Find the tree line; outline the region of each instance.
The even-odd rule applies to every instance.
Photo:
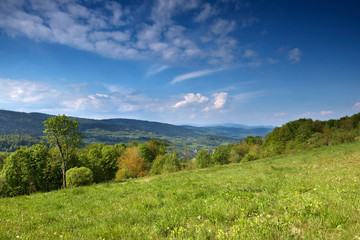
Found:
[[[0,154],[0,196],[13,196],[53,190],[68,186],[72,187],[77,186],[151,175],[168,173],[186,169],[203,168],[212,166],[253,161],[257,159],[287,153],[291,153],[328,145],[332,145],[356,141],[360,135],[360,113],[349,117],[345,117],[338,120],[316,121],[309,119],[301,119],[287,123],[280,127],[276,128],[264,138],[256,136],[249,136],[236,144],[222,145],[218,146],[213,149],[202,149],[196,153],[196,157],[192,158],[187,149],[181,155],[168,143],[153,139],[143,143],[132,142],[127,144],[121,143],[115,145],[97,144],[87,145],[79,149],[82,137],[77,129],[78,125],[76,120],[71,120],[64,116],[58,116],[44,122],[48,139],[47,143],[36,144],[29,147],[23,147],[12,153]],[[58,138],[62,133],[65,139]]]
[[[20,148],[22,146],[30,147],[31,146],[40,143],[43,139],[39,136],[22,135],[16,134],[11,134],[9,135],[0,135],[0,152],[13,152]]]

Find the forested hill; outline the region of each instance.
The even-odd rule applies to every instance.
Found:
[[[97,120],[81,118],[77,118],[80,130],[85,134],[85,142],[89,143],[98,142],[103,142],[111,144],[121,142],[128,142],[132,140],[145,141],[151,138],[156,138],[170,141],[174,138],[187,139],[202,138],[206,136],[216,136],[216,144],[235,142],[249,135],[259,136],[263,136],[272,131],[272,127],[263,127],[229,126],[212,126],[206,127],[180,126],[163,123],[139,120],[118,118],[118,119]],[[44,128],[43,121],[53,116],[48,114],[38,113],[28,113],[0,110],[0,135],[7,135],[11,134],[37,136],[42,136]]]

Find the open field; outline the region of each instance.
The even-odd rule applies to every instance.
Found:
[[[162,239],[296,239],[300,238],[311,239],[360,239],[360,190],[359,186],[360,176],[360,141],[354,143],[322,148],[292,155],[284,155],[241,164],[235,164],[166,175],[147,177],[120,182],[94,185],[87,187],[69,189],[12,198],[0,198],[0,239]]]

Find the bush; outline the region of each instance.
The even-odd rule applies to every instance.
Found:
[[[230,160],[230,146],[227,146],[221,145],[216,147],[214,152],[212,156],[215,163],[218,164],[224,165],[225,164],[229,164]]]
[[[332,132],[331,131],[329,142],[328,144],[330,145],[334,145],[351,142],[354,142],[356,137],[356,132],[354,131],[345,131],[341,129],[339,129]]]
[[[240,142],[232,147],[230,153],[230,162],[235,163],[239,163],[243,158],[249,151],[250,148],[249,147],[248,143],[244,142]]]
[[[61,179],[57,173],[61,173],[59,166],[54,165],[48,148],[43,145],[38,144],[28,148],[22,148],[11,154],[6,160],[2,171],[3,181],[3,193],[9,196],[28,194],[38,191],[47,191],[59,188],[58,184]]]
[[[83,150],[82,154],[80,154],[80,160],[83,166],[87,167],[92,171],[95,184],[96,183],[109,181],[114,179],[118,170],[118,159],[120,154],[117,148],[113,146],[108,146],[104,144],[98,144],[94,145],[91,145],[87,148]]]
[[[195,165],[199,168],[205,168],[213,165],[214,163],[210,153],[207,149],[201,149],[198,153],[195,160]]]
[[[132,148],[127,148],[118,160],[118,165],[119,169],[117,173],[116,174],[116,179],[133,178],[135,178],[143,176],[147,174],[146,167],[143,160],[139,154],[136,147],[130,147]]]
[[[90,185],[93,181],[93,174],[91,170],[89,168],[83,167],[77,168],[79,167],[75,167],[70,169],[66,172],[66,180],[69,187],[76,187],[86,185]]]
[[[151,174],[159,174],[172,172],[179,171],[181,167],[180,162],[178,156],[179,154],[176,152],[174,152],[170,154],[166,154],[163,156],[158,156],[155,160],[152,167],[151,172]]]
[[[240,161],[242,162],[255,161],[253,160],[259,159],[259,155],[255,153],[251,152],[249,152],[249,153],[245,155],[243,159]]]

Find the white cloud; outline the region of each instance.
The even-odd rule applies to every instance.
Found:
[[[84,110],[88,104],[92,101],[96,101],[96,99],[90,96],[87,98],[79,98],[68,100],[66,100],[62,101],[62,105],[66,107],[68,110],[70,109],[78,111],[79,110]]]
[[[144,25],[141,31],[138,32],[137,37],[138,42],[137,43],[138,47],[143,48],[144,48],[150,43],[158,42],[160,39],[162,31],[162,26],[157,24],[153,24],[155,25]]]
[[[121,26],[126,25],[126,21],[125,21],[121,18],[123,18],[127,15],[126,14],[127,11],[124,12],[121,5],[118,2],[112,1],[108,2],[106,2],[105,8],[110,11],[112,12],[112,17],[110,21],[113,25],[117,26]]]
[[[89,18],[90,14],[90,12],[84,7],[78,4],[69,4],[67,7],[72,16],[73,16],[77,18]]]
[[[223,108],[227,102],[228,97],[228,93],[224,92],[219,92],[221,93],[216,93],[212,94],[212,98],[211,99],[198,93],[197,94],[191,93],[189,93],[184,96],[184,100],[178,102],[173,105],[173,108],[177,108],[189,106],[190,105],[192,110],[190,111],[196,111],[195,105],[199,105],[200,106],[203,112],[208,112],[212,110],[217,110]]]
[[[14,0],[12,4],[12,2],[5,0],[4,1],[7,8],[0,7],[0,28],[3,28],[10,36],[25,35],[31,39],[66,45],[80,49],[98,53],[104,56],[121,59],[128,58],[132,59],[141,57],[134,49],[129,41],[131,34],[130,30],[121,31],[115,30],[117,26],[124,25],[121,18],[125,16],[128,11],[122,9],[120,4],[113,2],[106,2],[102,8],[87,8],[81,5],[71,2],[43,1],[33,0],[25,5],[16,5]],[[115,51],[110,51],[110,49],[115,48]],[[110,14],[105,12],[110,10]]]
[[[248,49],[247,48],[244,52],[243,56],[246,58],[253,58],[257,56],[257,55],[256,51]]]
[[[214,109],[218,109],[222,108],[225,104],[227,100],[228,94],[229,93],[222,92],[221,93],[217,93],[213,94],[214,99],[214,103],[213,107]]]
[[[161,112],[161,109],[171,109],[171,104],[167,101],[161,101],[154,98],[149,98],[142,96],[131,90],[127,90],[120,87],[112,86],[107,86],[108,92],[97,93],[93,94],[88,94],[86,88],[72,85],[64,86],[60,89],[46,83],[34,81],[5,79],[0,78],[0,89],[5,89],[0,96],[0,104],[4,104],[8,106],[14,105],[13,109],[18,108],[15,106],[21,106],[22,111],[32,111],[42,109],[56,114],[60,112],[79,116],[81,113],[86,115],[90,112],[94,114],[105,113],[113,113],[138,111],[153,112]]]
[[[358,102],[354,104],[353,109],[360,109],[360,102]]]
[[[124,32],[116,31],[111,32],[101,31],[95,31],[90,34],[89,35],[89,39],[95,41],[101,41],[105,40],[110,39],[120,42],[124,42],[129,40],[130,39],[130,35],[129,31]]]
[[[146,74],[146,76],[149,76],[157,74],[169,68],[169,66],[165,65],[163,66],[154,66],[150,68]]]
[[[188,105],[188,104],[199,103],[203,103],[208,101],[209,99],[207,97],[203,96],[199,93],[195,94],[193,93],[189,93],[184,96],[184,100],[176,103],[173,107],[176,108],[182,107]]]
[[[199,1],[197,0],[170,0],[172,1],[166,0],[158,0],[152,10],[152,20],[159,23],[167,25],[167,24],[171,23],[171,18],[175,15],[195,8],[199,6]]]
[[[226,35],[235,29],[236,25],[236,22],[232,20],[233,21],[229,21],[224,19],[219,19],[212,25],[211,29],[214,34],[221,35]]]
[[[109,95],[105,94],[101,94],[97,93],[96,96],[99,97],[105,98],[109,98]]]
[[[0,101],[4,103],[16,102],[23,103],[38,103],[45,100],[50,101],[56,97],[59,96],[59,92],[49,87],[42,83],[38,82],[33,82],[26,80],[0,79],[0,87],[3,91],[0,97]]]
[[[98,93],[91,95],[80,94],[72,95],[68,94],[65,100],[61,101],[60,105],[64,106],[68,112],[75,113],[79,111],[87,113],[89,111],[95,114],[103,113],[109,113],[113,114],[135,112],[137,111],[142,112],[150,113],[151,112],[161,112],[164,108],[169,109],[168,103],[164,101],[160,101],[154,98],[150,99],[139,94],[132,90],[125,89],[121,87],[117,86],[104,86],[108,89],[108,93]]]
[[[208,3],[207,3],[203,5],[203,10],[195,17],[194,21],[197,22],[204,22],[208,19],[217,14],[217,12],[215,8],[211,7],[212,6]]]
[[[208,112],[212,110],[216,110],[220,109],[224,107],[227,101],[228,97],[228,93],[224,92],[219,92],[221,93],[215,93],[212,95],[213,99],[213,100],[210,105],[207,106],[202,109],[203,112]]]
[[[168,49],[168,44],[160,42],[157,42],[149,44],[150,48],[151,49],[156,52],[163,52],[163,51]]]
[[[320,115],[329,115],[333,114],[333,111],[322,111],[321,110]]]
[[[190,79],[199,77],[204,76],[218,71],[220,70],[204,70],[200,71],[192,72],[175,77],[171,82],[171,84],[172,84],[183,81]]]
[[[8,0],[0,0],[0,28],[12,37],[25,36],[32,40],[41,41],[65,45],[78,49],[93,52],[103,56],[118,59],[136,59],[158,61],[155,63],[167,65],[178,63],[200,62],[225,67],[232,63],[242,54],[235,38],[227,37],[236,28],[237,24],[230,16],[226,18],[218,18],[212,21],[212,24],[204,25],[201,29],[182,26],[176,17],[180,15],[185,15],[196,22],[205,22],[218,14],[218,10],[209,3],[202,4],[200,0],[163,0],[144,2],[135,10],[133,4],[121,4],[117,1],[95,1],[97,4],[89,4],[85,1],[61,0],[57,1],[49,0],[32,0],[28,1]],[[247,18],[238,25],[246,27],[256,22],[256,18]],[[237,3],[231,1],[232,7]]]
[[[210,57],[209,62],[210,64],[225,67],[228,65],[226,64],[232,63],[236,58],[237,53],[238,55],[238,48],[237,41],[233,38],[228,37],[224,36],[220,36],[216,41],[216,45],[214,47],[212,51],[211,49],[209,53]]]
[[[295,63],[299,62],[302,54],[299,48],[295,48],[288,51],[288,56],[289,60],[293,63]]]

